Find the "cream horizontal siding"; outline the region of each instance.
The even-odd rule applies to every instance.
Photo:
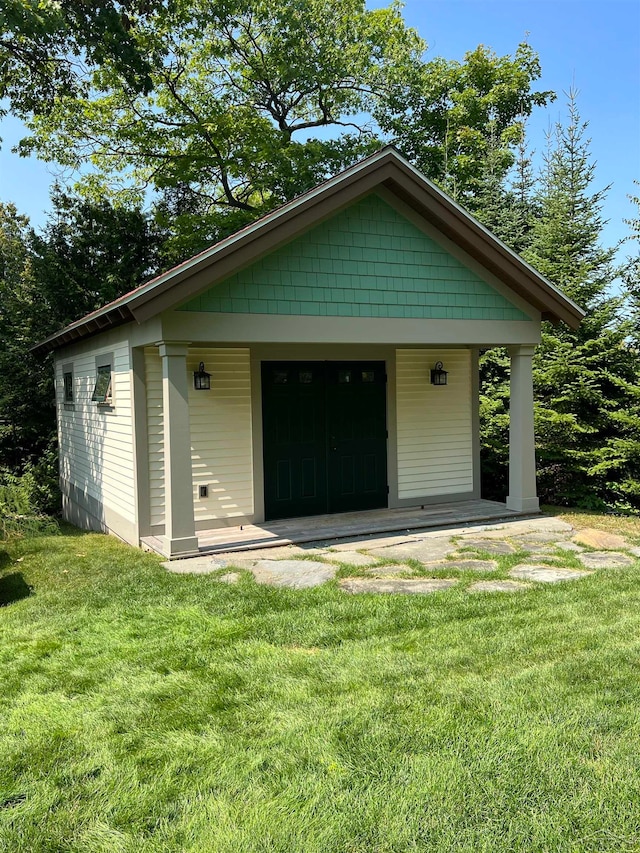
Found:
[[[60,451],[60,473],[62,478],[119,515],[133,522],[136,516],[135,499],[132,403],[132,376],[128,341],[123,333],[101,335],[99,346],[94,340],[80,346],[64,350],[56,357],[56,390]],[[96,357],[113,355],[112,378],[113,407],[104,407],[91,400],[96,378]],[[73,368],[74,403],[70,405],[64,405],[63,373],[67,364]]]
[[[250,358],[249,348],[190,348],[188,357],[191,445],[195,522],[216,521],[252,515],[254,511],[254,495],[252,449]],[[205,370],[211,374],[211,391],[196,391],[191,380],[192,373],[197,369],[201,360],[205,363]],[[208,498],[199,498],[199,485],[208,485]]]
[[[250,355],[249,348],[203,348],[189,348],[188,360],[191,449],[195,521],[200,522],[216,522],[252,515],[254,510],[251,411]],[[161,361],[157,348],[146,348],[145,352],[151,517],[151,525],[164,525],[164,464]],[[211,375],[211,391],[196,391],[193,387],[192,375],[201,361],[205,362],[205,368]],[[208,485],[208,498],[199,498],[199,485]]]
[[[469,492],[473,490],[473,456],[471,378],[471,353],[467,350],[398,349],[396,355],[397,452],[399,500]],[[437,361],[442,361],[448,373],[447,387],[437,387],[430,384],[430,371]]]

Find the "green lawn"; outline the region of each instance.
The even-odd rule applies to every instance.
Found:
[[[515,594],[468,594],[460,587],[427,596],[348,596],[331,583],[307,592],[260,587],[247,575],[234,587],[209,577],[166,574],[156,558],[122,545],[109,536],[68,534],[30,539],[0,548],[0,589],[6,604],[0,608],[0,850],[12,853],[51,851],[249,853],[253,851],[375,853],[409,851],[640,851],[640,560],[632,570],[601,571],[578,582],[541,586]]]

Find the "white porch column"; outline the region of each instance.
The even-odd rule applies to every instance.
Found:
[[[509,466],[509,494],[506,502],[509,509],[524,512],[534,512],[539,510],[536,486],[535,450],[533,395],[532,360],[535,346],[515,346],[509,348],[511,362],[510,393]]]
[[[192,472],[190,442],[190,423],[188,399],[187,356],[187,344],[183,342],[161,342],[159,348],[162,364],[163,389],[164,451],[165,527],[164,539],[166,552],[169,556],[179,556],[198,551],[198,541],[195,532]]]

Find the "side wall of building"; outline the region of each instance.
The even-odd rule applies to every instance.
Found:
[[[95,339],[61,350],[55,358],[55,379],[63,517],[83,529],[111,532],[128,542],[138,545],[132,399],[132,373],[128,330],[124,327],[103,334]],[[92,401],[98,366],[111,364],[112,396],[110,405]],[[73,401],[65,401],[64,372],[72,374]]]

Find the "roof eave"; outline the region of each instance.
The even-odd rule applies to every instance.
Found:
[[[66,327],[34,345],[29,351],[36,356],[45,356],[50,353],[80,340],[88,339],[105,331],[135,320],[133,313],[127,306],[117,305],[106,311],[89,316]]]

